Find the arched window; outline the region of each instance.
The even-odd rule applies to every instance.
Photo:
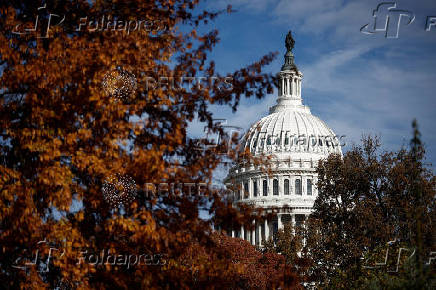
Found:
[[[312,181],[311,179],[307,179],[307,195],[312,195]]]
[[[274,179],[273,182],[273,195],[279,195],[279,184],[277,179]]]
[[[313,136],[311,138],[311,143],[312,147],[315,147],[317,142],[316,138],[317,137]]]
[[[302,188],[301,179],[296,179],[295,182],[295,194],[298,195],[302,195]]]
[[[247,181],[245,184],[244,182],[244,198],[248,198],[249,196],[249,185]]]
[[[255,180],[253,180],[253,193],[254,197],[257,197],[258,193],[258,188],[257,181]]]
[[[289,195],[289,179],[285,179],[284,182],[284,195]]]
[[[281,140],[280,137],[276,139],[275,143],[276,145],[280,145],[281,144]]]
[[[263,196],[267,196],[268,194],[267,189],[268,191],[267,180],[263,180]]]

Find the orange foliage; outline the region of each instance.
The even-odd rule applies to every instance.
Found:
[[[216,220],[239,224],[253,213],[249,210],[241,214],[230,206],[230,202],[213,193],[147,196],[144,189],[147,183],[211,183],[211,176],[221,157],[214,149],[196,150],[195,142],[187,136],[187,124],[196,117],[206,122],[211,130],[219,131],[208,108],[210,104],[230,105],[236,111],[241,96],[263,98],[272,87],[272,77],[261,70],[274,59],[274,54],[267,55],[258,62],[236,71],[221,75],[215,71],[215,62],[208,60],[208,55],[219,39],[215,30],[201,34],[198,26],[218,16],[221,12],[194,11],[198,1],[173,0],[143,1],[47,1],[44,10],[34,1],[11,1],[0,3],[0,246],[0,281],[7,288],[42,288],[68,285],[73,288],[118,288],[122,289],[188,287],[196,284],[177,261],[196,244],[214,259],[205,264],[201,279],[202,286],[220,287],[220,283],[231,283],[231,277],[252,286],[267,269],[277,267],[272,277],[283,277],[278,262],[256,252],[245,243],[221,239],[227,243],[240,243],[239,250],[249,249],[254,263],[241,267],[231,262],[237,254],[227,255],[228,247],[219,242],[219,252],[215,250],[217,236],[212,236],[211,221],[199,219],[199,209],[212,205],[210,212]],[[159,80],[160,76],[180,78],[184,76],[229,77],[233,80],[231,91],[212,86],[206,90],[195,87],[189,90],[165,86],[149,89],[146,85],[149,77]],[[137,194],[135,201],[120,208],[114,208],[103,200],[102,187],[107,178],[117,174],[135,179]],[[86,16],[88,21],[110,17],[125,21],[152,21],[159,29],[127,31],[108,29],[96,32],[89,27],[77,28]],[[136,77],[135,84],[122,92],[102,87],[102,81],[108,73],[121,68]],[[83,253],[102,253],[118,254],[121,261],[114,263],[77,263]],[[159,264],[148,263],[126,266],[121,259],[133,255],[159,255]],[[24,265],[25,260],[33,257],[39,248],[37,265]],[[51,15],[53,23],[47,31],[47,23]],[[124,94],[122,99],[107,94]],[[230,276],[229,269],[241,269]],[[33,29],[37,15],[40,25]],[[106,82],[111,87],[118,82]],[[271,284],[262,281],[261,287]]]

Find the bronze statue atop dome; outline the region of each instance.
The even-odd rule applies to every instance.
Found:
[[[290,31],[289,31],[286,37],[285,42],[286,47],[288,51],[292,51],[293,47],[294,49],[295,42],[292,36],[292,32]]]
[[[293,38],[292,33],[290,30],[286,36],[285,43],[287,50],[287,51],[284,57],[285,57],[285,62],[283,65],[281,71],[290,70],[298,71],[298,70],[294,62],[294,56],[292,52],[292,48],[293,49],[295,44],[295,40]]]

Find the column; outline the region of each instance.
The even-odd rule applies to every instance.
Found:
[[[284,83],[283,91],[283,95],[286,95],[287,93],[288,87],[287,89],[288,84],[287,81],[286,76],[283,76],[283,85]]]
[[[290,78],[288,78],[289,87],[288,88],[288,94],[292,94],[292,83]]]
[[[281,92],[280,92],[282,96],[285,94],[285,79],[286,78],[282,77],[282,88]]]
[[[297,95],[297,82],[296,78],[293,78],[294,84],[295,84],[294,89],[294,95]]]
[[[304,225],[304,229],[307,230],[307,225],[306,223],[308,219],[309,215],[310,214],[306,214],[305,216]],[[306,238],[303,238],[303,246],[306,246]]]
[[[253,188],[251,176],[248,180],[249,197],[249,198],[253,198]]]
[[[257,228],[259,241],[259,245],[261,248],[262,244],[262,224],[260,223],[258,223]]]
[[[299,83],[297,77],[295,78],[296,88],[296,94],[298,97]]]
[[[241,201],[243,199],[245,199],[244,187],[244,183],[245,182],[241,181],[241,192],[240,190],[241,194],[240,192],[241,197],[240,195],[241,199],[240,197]]]
[[[295,233],[295,224],[296,226],[295,219],[295,214],[292,214],[291,217],[292,221],[291,219],[292,223],[292,229],[294,235]]]
[[[282,221],[281,218],[282,214],[278,214],[277,216],[278,220],[278,230],[282,229],[283,227]]]
[[[233,229],[231,232],[231,237],[234,238],[235,238],[235,232]]]
[[[286,95],[287,91],[287,81],[285,76],[284,75],[283,82],[284,85],[283,90],[283,94]]]
[[[269,237],[269,228],[268,221],[266,218],[264,223],[265,225],[265,240],[268,241]]]
[[[300,97],[301,95],[301,79],[298,80],[299,86],[299,90],[298,93]]]
[[[252,231],[251,232],[251,244],[254,245],[255,245],[255,237],[256,225],[254,220],[252,223],[254,226]]]
[[[243,239],[245,239],[244,226],[241,226],[241,239],[245,240]]]
[[[298,97],[298,85],[299,85],[297,77],[295,79],[296,87],[296,91],[295,93]]]

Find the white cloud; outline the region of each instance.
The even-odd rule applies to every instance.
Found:
[[[297,64],[304,74],[303,87],[304,102],[311,107],[313,111],[339,134],[348,136],[347,140],[358,143],[362,134],[381,134],[384,142],[392,150],[403,144],[404,139],[408,140],[411,132],[410,123],[414,117],[418,118],[425,141],[431,146],[430,154],[436,155],[435,148],[436,138],[434,131],[435,115],[433,111],[436,104],[434,96],[436,73],[434,69],[436,62],[432,48],[435,43],[434,32],[425,32],[424,27],[426,16],[436,14],[436,8],[433,0],[414,2],[397,0],[398,8],[413,11],[417,17],[414,23],[406,27],[402,25],[399,39],[386,39],[383,34],[367,35],[360,33],[359,29],[365,24],[372,22],[372,12],[381,1],[375,0],[366,1],[322,0],[267,0],[263,1],[237,0],[235,1],[218,1],[213,3],[230,3],[237,9],[269,21],[272,27],[291,28],[302,42],[312,39],[314,45],[305,45],[306,63],[297,57]],[[267,108],[274,104],[276,99],[275,94],[253,105],[243,102],[235,115],[220,109],[216,109],[216,117],[224,115],[232,124],[246,128],[267,113]]]

